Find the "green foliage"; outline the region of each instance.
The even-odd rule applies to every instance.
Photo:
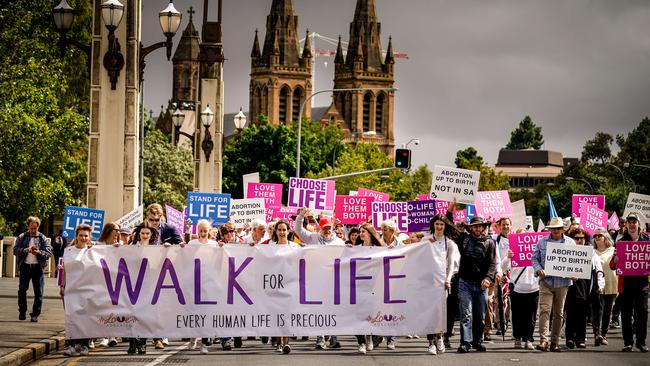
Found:
[[[478,155],[478,151],[473,147],[469,147],[464,150],[459,150],[456,154],[455,164],[457,168],[470,170],[474,170],[478,171],[485,164],[482,157]]]
[[[510,187],[509,182],[509,178],[501,173],[497,173],[494,169],[489,167],[484,163],[483,158],[479,155],[477,150],[473,147],[469,147],[464,150],[457,150],[455,162],[457,168],[471,170],[480,171],[479,190],[480,191],[508,190]]]
[[[191,154],[188,150],[174,146],[171,142],[169,137],[158,130],[152,129],[146,133],[144,141],[144,179],[143,195],[145,206],[152,203],[168,204],[178,209],[182,209],[186,201],[186,193],[193,189],[193,162]]]
[[[531,116],[526,116],[519,124],[517,128],[511,132],[510,140],[505,148],[512,150],[527,149],[532,148],[538,151],[544,143],[542,133],[541,127],[537,127],[530,117]]]
[[[617,166],[624,166],[626,162],[628,166],[625,170],[627,179],[636,185],[636,192],[644,194],[650,194],[650,179],[647,178],[650,174],[650,136],[650,119],[646,117],[640,122],[639,126],[629,133],[626,137],[622,135],[616,135],[616,142],[620,149],[616,158]]]
[[[259,172],[261,181],[266,182],[283,184],[286,194],[289,178],[295,175],[296,166],[297,126],[289,127],[282,124],[276,126],[268,123],[252,124],[243,130],[240,135],[235,137],[226,143],[224,152],[223,173],[223,191],[231,193],[233,198],[243,198],[242,175],[254,172]],[[334,124],[325,125],[315,122],[303,121],[301,133],[302,138],[301,151],[301,168],[302,176],[306,176],[310,172],[320,171],[330,164],[335,152],[338,157],[347,151],[347,145],[341,141],[344,133]],[[260,120],[266,120],[264,116]]]
[[[597,161],[601,164],[605,164],[611,160],[612,156],[610,145],[614,142],[613,137],[609,134],[601,132],[597,132],[594,138],[586,142],[583,148],[581,160],[587,162],[592,162]]]
[[[71,53],[60,59],[57,44],[58,35],[53,28],[51,8],[36,0],[19,0],[0,7],[0,132],[0,169],[3,173],[0,177],[0,216],[5,222],[4,226],[14,233],[23,229],[25,218],[29,215],[39,215],[43,221],[52,216],[61,216],[65,205],[84,202],[87,137],[88,77],[85,58]],[[80,22],[89,21],[89,4],[80,1]],[[76,27],[69,36],[85,35],[90,39],[89,31],[78,31]]]

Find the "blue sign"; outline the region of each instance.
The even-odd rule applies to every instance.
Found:
[[[87,224],[93,228],[91,235],[92,240],[97,240],[99,237],[103,228],[104,220],[104,210],[85,208],[73,206],[66,206],[65,210],[63,232],[63,236],[67,238],[75,238],[75,230],[78,225],[83,224]]]
[[[195,225],[198,220],[205,219],[214,224],[221,224],[225,223],[229,220],[230,212],[230,194],[198,192],[188,192],[187,205],[187,212],[186,219],[190,224]]]
[[[469,222],[471,218],[475,217],[476,213],[475,208],[475,206],[470,204],[467,204],[466,207],[466,221]]]

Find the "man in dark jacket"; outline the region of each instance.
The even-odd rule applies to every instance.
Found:
[[[471,347],[481,352],[486,351],[483,341],[483,331],[485,327],[484,321],[488,294],[488,289],[495,279],[497,262],[495,242],[487,235],[486,230],[489,226],[490,222],[481,217],[473,217],[468,226],[469,233],[462,233],[458,245],[461,258],[458,275],[459,279],[459,300],[461,331],[461,343],[458,349],[458,353],[468,353]]]
[[[19,287],[18,292],[19,320],[25,320],[27,309],[27,292],[31,280],[34,292],[34,303],[30,314],[31,322],[37,322],[40,314],[43,300],[44,280],[44,268],[46,267],[48,259],[52,256],[52,249],[44,234],[39,232],[40,220],[38,217],[30,216],[27,220],[28,231],[19,235],[16,240],[13,252],[17,259],[17,263],[19,270]]]
[[[633,352],[634,338],[636,334],[636,347],[642,352],[648,352],[648,347],[646,343],[648,314],[648,301],[649,295],[648,276],[619,276],[619,291],[621,299],[621,320],[623,331],[624,348],[621,350],[624,352]],[[626,218],[625,227],[626,229],[624,234],[618,236],[616,241],[641,241],[646,242],[650,241],[650,237],[646,233],[642,233],[639,224],[639,216],[635,213],[630,213]],[[617,259],[616,255],[610,265],[614,270]],[[620,281],[622,281],[622,292],[620,292]]]
[[[146,219],[152,227],[158,231],[158,239],[155,244],[180,244],[182,240],[176,229],[175,225],[163,222],[164,217],[162,205],[154,203],[149,205],[146,212]]]

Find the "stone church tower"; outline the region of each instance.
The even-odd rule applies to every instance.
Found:
[[[347,53],[344,58],[340,37],[335,60],[335,69],[334,88],[392,88],[394,83],[394,58],[392,44],[390,37],[385,57],[382,57],[381,37],[381,25],[376,15],[375,0],[357,0],[354,18],[350,25],[350,32]],[[353,144],[360,141],[375,142],[387,155],[392,156],[394,147],[394,126],[393,122],[394,104],[394,91],[384,90],[334,92],[332,105],[322,117],[321,122],[338,122],[342,129],[348,131],[347,141]]]
[[[188,24],[183,33],[176,50],[172,59],[173,65],[173,91],[172,102],[177,103],[178,107],[182,109],[194,109],[194,105],[197,99],[199,72],[199,49],[200,39],[199,34],[193,23],[193,15],[194,11],[191,6],[189,12],[190,16]]]
[[[307,36],[302,53],[300,49],[298,34],[298,18],[295,13],[293,0],[273,0],[270,13],[267,17],[266,32],[262,49],[260,50],[258,35],[256,30],[251,56],[250,91],[249,105],[251,121],[256,121],[261,114],[268,116],[269,122],[275,124],[283,123],[287,124],[298,119],[299,111],[301,104],[312,91],[311,79],[312,63],[311,45]],[[309,118],[311,114],[311,107],[309,103],[304,107],[303,116]]]

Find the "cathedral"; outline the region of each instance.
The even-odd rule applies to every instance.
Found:
[[[355,89],[334,92],[331,105],[312,112],[311,103],[305,103],[302,115],[324,123],[336,123],[346,134],[345,141],[353,145],[360,141],[376,143],[387,155],[392,156],[395,144],[394,137],[394,58],[391,38],[384,55],[381,44],[381,24],[377,18],[375,0],[357,0],[353,18],[350,24],[348,45],[345,51],[340,36],[335,58],[334,89]],[[249,96],[249,119],[254,123],[259,123],[259,117],[264,114],[272,124],[288,124],[298,120],[301,106],[312,93],[313,54],[308,31],[303,47],[300,47],[298,21],[293,0],[273,0],[266,24],[263,41],[260,47],[260,35],[255,31],[252,48]],[[198,82],[198,35],[191,20],[184,32],[173,59],[173,102],[182,110],[192,109]],[[169,112],[162,118],[169,121]]]

